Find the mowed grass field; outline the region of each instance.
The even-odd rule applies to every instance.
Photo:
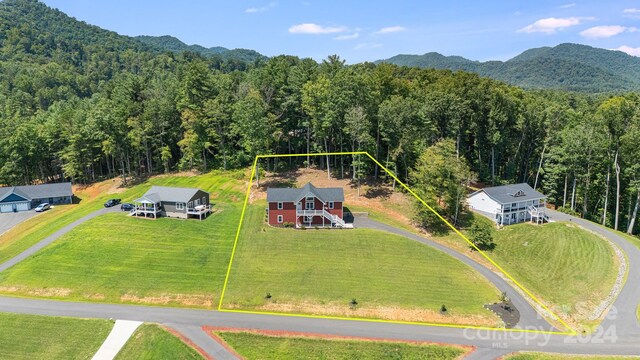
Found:
[[[462,263],[441,252],[409,239],[379,231],[367,229],[302,230],[273,228],[264,223],[265,205],[257,204],[247,208],[223,304],[223,308],[360,317],[370,317],[396,320],[495,325],[499,323],[498,318],[482,306],[498,301],[498,291],[484,278]],[[448,310],[446,316],[439,313],[443,304]],[[356,298],[356,307],[349,303]]]
[[[162,218],[155,220],[128,217],[125,213],[112,213],[97,217],[79,226],[33,256],[0,274],[0,293],[22,296],[32,296],[76,300],[135,303],[211,308],[217,303],[225,275],[240,214],[240,203],[234,202],[241,194],[242,182],[219,174],[207,174],[202,176],[182,177],[160,177],[130,189],[123,195],[122,199],[130,199],[141,195],[153,184],[203,188],[211,192],[215,211],[210,217],[202,221],[194,219],[184,220]]]
[[[364,360],[393,359],[416,360],[434,360],[457,359],[469,351],[460,347],[426,344],[412,344],[396,342],[354,340],[309,338],[305,337],[281,337],[261,335],[245,332],[214,332],[244,358],[248,360],[269,360],[273,359],[286,360],[311,359],[342,360],[360,359]]]
[[[155,324],[142,324],[134,333],[117,355],[115,360],[128,360],[133,359],[140,360],[171,359],[173,360],[204,359],[197,351],[166,330]]]
[[[92,320],[30,315],[24,315],[4,313],[0,313],[0,356],[3,360],[24,359],[90,359],[95,353],[107,337],[113,326],[113,322],[105,320]]]
[[[573,224],[560,222],[547,224],[540,226],[529,224],[520,224],[509,226],[495,233],[496,248],[488,254],[518,281],[530,290],[555,307],[555,311],[574,317],[584,318],[591,315],[590,311],[608,296],[615,282],[619,264],[610,245],[596,235],[584,230]]]
[[[238,171],[234,173],[215,171],[207,174],[195,176],[181,174],[175,175],[165,175],[154,177],[139,185],[128,188],[124,188],[118,193],[110,193],[112,180],[108,180],[93,186],[89,189],[76,191],[75,195],[79,202],[71,205],[58,205],[46,212],[22,223],[0,236],[0,263],[7,261],[41,240],[74,221],[90,213],[103,207],[104,202],[110,198],[120,198],[125,202],[138,198],[153,185],[191,187],[197,187],[210,192],[212,196],[212,202],[220,201],[229,202],[234,202],[241,199],[245,190],[240,181],[242,173]]]

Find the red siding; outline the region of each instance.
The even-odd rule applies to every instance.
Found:
[[[291,202],[284,202],[282,211],[277,209],[277,202],[270,202],[269,205],[269,225],[283,225],[277,222],[277,215],[283,215],[283,223],[288,222],[295,223],[296,219],[296,211],[295,204]]]

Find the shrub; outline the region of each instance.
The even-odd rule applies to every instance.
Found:
[[[495,248],[495,245],[493,237],[493,230],[490,225],[478,222],[474,222],[470,230],[471,240],[475,246],[482,250]]]
[[[447,311],[448,311],[446,306],[443,304],[441,307],[440,312],[443,314],[447,313]]]
[[[292,228],[296,225],[294,223],[290,222],[284,222],[283,225],[283,227],[288,228]]]
[[[563,207],[561,206],[556,209],[559,211],[573,216],[580,217],[581,217],[581,214],[578,212],[569,208]]]
[[[267,292],[265,296],[265,299],[271,299],[272,297],[272,296],[270,292]]]
[[[356,299],[357,298],[355,298],[351,299],[351,300],[349,304],[350,304],[350,308],[355,309],[357,307],[358,303]]]

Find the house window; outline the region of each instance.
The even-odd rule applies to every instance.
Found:
[[[184,210],[184,203],[179,202],[177,203],[176,204],[176,210]]]
[[[312,222],[313,216],[305,216],[305,221],[306,223],[310,223]]]
[[[279,223],[283,223],[283,215],[278,215],[277,218],[277,222]]]
[[[206,197],[203,197],[202,200],[202,204],[206,204]]]
[[[514,208],[518,207],[517,206],[517,203],[512,203],[511,207]]]
[[[333,201],[329,201],[328,204],[328,208],[330,209],[334,209],[334,203]]]
[[[283,202],[277,202],[277,208],[278,210],[282,210],[283,208]]]
[[[305,200],[305,209],[308,210],[313,210],[315,209],[314,204],[314,197],[307,197]]]
[[[195,206],[199,206],[200,204],[200,199],[196,199],[195,202]]]
[[[193,202],[189,201],[191,202],[188,202],[188,208],[193,208]]]

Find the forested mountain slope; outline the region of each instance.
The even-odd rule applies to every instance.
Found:
[[[527,182],[548,194],[552,202],[619,229],[637,229],[635,207],[640,201],[640,146],[640,99],[637,93],[591,95],[558,91],[530,91],[471,73],[367,63],[348,66],[335,54],[322,62],[290,56],[279,56],[251,63],[203,56],[197,53],[157,51],[133,39],[77,21],[34,0],[7,0],[0,2],[0,172],[0,185],[13,185],[65,179],[84,183],[115,176],[140,178],[154,173],[193,169],[203,170],[249,167],[256,154],[275,154],[358,150],[370,152],[411,186],[419,185],[418,160],[429,151],[439,151],[447,163],[464,163],[471,170],[462,175],[490,184]],[[332,169],[337,176],[377,177],[377,167],[353,157],[314,157],[314,165]],[[523,55],[527,63],[544,60],[540,50]],[[289,161],[269,162],[269,168],[288,166]],[[457,181],[461,177],[439,174],[447,181]],[[540,81],[532,70],[527,81]]]
[[[619,51],[606,50],[578,44],[561,44],[554,47],[545,47],[528,50],[506,62],[496,61],[481,62],[473,61],[457,56],[450,56],[446,57],[437,53],[429,53],[422,55],[398,55],[388,59],[378,61],[404,66],[468,71],[529,89],[557,89],[592,93],[607,92],[620,92],[640,89],[640,58],[629,55]]]
[[[135,39],[145,44],[164,51],[171,51],[176,53],[180,53],[188,51],[194,52],[209,57],[217,56],[224,60],[235,59],[250,62],[254,62],[257,60],[265,60],[268,58],[254,50],[242,49],[232,49],[232,50],[222,47],[214,47],[208,48],[198,45],[188,45],[176,38],[168,35],[163,36],[137,36]]]

